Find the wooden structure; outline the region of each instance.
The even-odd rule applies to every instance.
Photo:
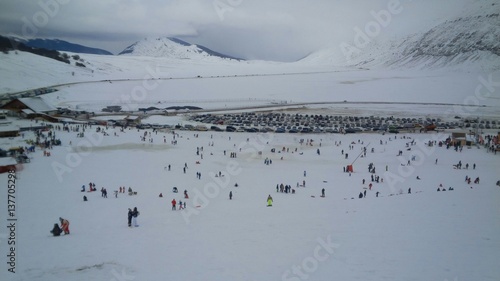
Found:
[[[32,119],[36,118],[40,118],[52,122],[57,122],[58,120],[51,115],[57,114],[57,109],[51,105],[47,104],[41,97],[32,97],[28,98],[18,98],[11,101],[2,106],[0,109],[7,110],[15,113],[19,117]]]

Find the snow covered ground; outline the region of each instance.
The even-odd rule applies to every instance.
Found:
[[[475,147],[458,152],[442,147],[426,147],[427,140],[443,140],[448,134],[410,134],[400,135],[362,134],[342,135],[334,134],[308,135],[229,133],[178,131],[175,140],[172,132],[107,129],[108,136],[95,132],[96,127],[86,129],[84,138],[77,138],[77,132],[54,131],[63,144],[52,149],[50,157],[44,157],[40,149],[30,155],[32,161],[16,174],[16,274],[7,271],[8,233],[6,226],[1,232],[2,280],[263,280],[499,280],[500,271],[497,265],[500,243],[497,238],[500,228],[498,206],[500,191],[495,184],[500,166],[499,156]],[[49,231],[60,216],[70,220],[71,235],[52,238]],[[127,227],[127,209],[134,207],[140,211],[138,228]],[[384,179],[369,191],[370,175],[367,169],[369,162],[376,166],[376,175]],[[185,201],[181,194],[188,191],[187,209],[172,211],[170,200]],[[131,187],[138,195],[119,194],[117,199],[112,193],[121,186]],[[290,184],[296,194],[276,193],[276,184]],[[96,183],[97,192],[80,192],[81,186]],[[480,184],[465,184],[464,177],[480,178]],[[343,167],[354,162],[354,174],[343,173]],[[458,161],[469,164],[469,170],[452,168]],[[0,218],[6,225],[8,212],[4,203]],[[3,141],[5,146],[18,144],[20,138]],[[273,207],[266,207],[267,195],[273,196]],[[101,198],[100,187],[108,189],[108,198]],[[440,184],[455,191],[436,192]],[[357,158],[364,146],[368,147],[366,157]],[[7,202],[7,188],[0,195],[1,202]],[[7,185],[8,174],[0,174],[0,181]],[[358,193],[367,191],[366,198],[358,199]],[[272,164],[264,165],[265,158],[272,159]],[[33,138],[32,133],[25,133],[24,139]],[[327,198],[319,198],[324,187]],[[180,190],[178,194],[171,193],[174,186]],[[237,153],[237,158],[230,158],[231,151]],[[145,143],[139,139],[147,132]],[[304,181],[306,187],[296,187]],[[186,163],[188,167],[184,175],[183,168]],[[233,200],[227,197],[232,190]],[[171,164],[171,172],[164,168]],[[81,200],[85,194],[89,202]],[[220,171],[223,177],[214,177]]]
[[[499,280],[498,255],[500,244],[496,238],[500,232],[498,172],[500,165],[499,157],[474,146],[461,152],[423,145],[429,140],[444,140],[449,133],[382,135],[377,133],[345,135],[334,134],[308,135],[178,131],[173,145],[173,132],[106,128],[107,137],[93,127],[86,129],[84,138],[77,138],[77,132],[54,131],[63,144],[53,149],[49,158],[39,149],[29,156],[33,159],[17,172],[15,206],[17,220],[15,232],[9,231],[7,203],[1,204],[0,220],[5,225],[0,232],[1,280],[263,280]],[[81,55],[89,65],[83,69],[20,52],[16,55],[0,54],[1,93],[5,93],[74,82],[78,84],[56,86],[58,91],[42,96],[51,105],[81,110],[99,111],[107,105],[120,105],[132,110],[141,107],[191,105],[211,110],[275,104],[284,101],[288,103],[320,103],[304,107],[293,105],[289,112],[339,115],[420,117],[427,116],[499,118],[498,73],[472,73],[452,71],[366,70],[299,63],[243,62],[214,63],[198,61],[126,56],[121,57]],[[69,236],[51,237],[49,231],[61,216],[71,221]],[[4,149],[26,144],[24,140],[35,138],[27,131],[22,138],[0,138],[0,147]],[[9,236],[15,238],[16,274],[8,272]],[[183,123],[187,120],[180,116],[149,116],[148,123]],[[128,228],[126,218],[128,208],[139,208],[139,228]],[[188,190],[187,210],[171,211],[170,200],[182,200],[183,190]],[[368,189],[371,181],[367,166],[374,162],[377,176],[385,180]],[[8,174],[0,174],[0,180],[6,187],[0,194],[2,203],[8,200]],[[297,194],[276,193],[276,184],[290,184]],[[139,195],[113,194],[120,186],[132,187]],[[96,183],[97,193],[80,192],[90,181]],[[480,177],[480,184],[465,184],[465,176]],[[460,161],[470,164],[469,170],[452,168]],[[343,173],[343,167],[354,162],[354,174]],[[11,125],[40,125],[15,119]],[[268,194],[274,198],[273,207],[265,207]],[[99,191],[104,186],[108,191],[108,199],[102,198]],[[435,192],[440,184],[455,191]],[[365,145],[368,151],[366,157],[356,158]],[[300,139],[313,140],[312,145],[300,144]],[[366,198],[358,199],[359,192],[367,191]],[[175,185],[181,191],[177,194],[170,192]],[[203,146],[203,158],[195,153]],[[324,187],[327,198],[318,197]],[[271,165],[264,165],[265,158],[273,160]],[[237,158],[230,158],[231,151],[237,153]],[[304,181],[307,187],[295,187]],[[140,141],[146,131],[146,141]],[[417,144],[407,146],[413,139]]]

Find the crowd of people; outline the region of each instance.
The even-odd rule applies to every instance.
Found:
[[[314,151],[318,158],[327,157],[332,157],[326,153],[321,154],[319,147],[321,147],[323,140],[316,142],[312,139],[300,139],[298,147],[292,146],[284,146],[280,149],[270,148],[271,154],[263,157],[261,151],[259,154],[264,160],[264,165],[271,165],[273,160],[283,160],[287,153],[295,153],[302,156],[305,150],[314,147],[311,151]],[[367,168],[369,175],[368,180],[362,179],[361,191],[358,189],[353,192],[359,192],[358,198],[366,198],[372,190],[377,198],[381,192],[379,186],[384,183],[384,178],[376,173],[384,169],[377,169],[374,162],[370,162]],[[355,156],[351,158],[354,163],[358,157],[362,158],[366,158],[370,157],[370,153],[376,153],[374,148],[368,149],[369,144],[365,145],[363,141],[359,140],[350,142],[347,147],[342,145],[341,141],[335,141],[334,145],[340,148],[342,146],[341,156],[337,156],[339,161],[345,164],[350,155],[344,149]],[[396,157],[406,160],[401,162],[401,166],[410,166],[414,162],[419,160],[415,154],[412,154],[412,149],[418,142],[407,136],[401,136],[398,138],[408,140],[408,142],[402,144]],[[182,210],[186,208],[189,201],[189,197],[185,189],[183,199],[176,198],[171,201],[172,210]],[[276,185],[276,193],[295,194],[296,190],[289,184],[280,183]],[[137,217],[139,214],[136,207],[128,211],[128,227],[137,226]],[[168,172],[178,169],[177,167],[181,166],[184,174],[188,173],[188,166],[186,161],[183,166],[174,163],[166,165],[163,169]],[[56,235],[58,231],[55,226],[51,232],[56,236],[62,233],[69,234],[69,222],[65,220],[64,228],[61,220],[61,231]],[[228,153],[229,158],[236,158],[237,151],[241,152],[241,148],[237,149],[235,143],[233,151],[227,148],[223,150],[224,157]],[[82,124],[81,126],[63,127],[64,130],[82,133],[88,128]],[[469,169],[476,170],[476,165],[474,162],[470,167],[468,162],[464,166],[460,160],[454,167],[457,169]],[[141,141],[146,141],[153,142],[154,134],[145,130],[141,137]],[[296,188],[301,187],[306,187],[306,182],[307,172],[303,170],[303,177],[297,181]],[[196,147],[197,165],[203,158],[204,147]],[[90,182],[87,189],[83,184],[81,192],[91,192],[96,191],[96,184]],[[349,177],[354,172],[351,164],[349,165],[342,165],[345,173],[349,173]],[[37,135],[41,142],[47,141],[43,137],[49,140],[54,137],[53,133],[48,135]],[[472,181],[476,184],[479,184],[479,176],[472,180],[470,176],[466,176],[465,182],[470,185]],[[496,142],[495,137],[486,137],[487,141],[485,145],[491,146]],[[176,145],[180,135],[172,131],[172,143]],[[107,188],[101,187],[101,197],[107,198]],[[126,188],[120,186],[118,192],[115,191],[115,198],[118,194],[126,192]],[[267,206],[273,206],[273,199],[270,194],[267,199]],[[454,190],[451,186],[447,189],[440,186],[437,191],[449,191]],[[213,155],[209,149],[214,146],[214,141],[210,141],[207,154]],[[381,146],[387,145],[387,138],[379,141]],[[202,176],[200,170],[196,174],[196,179],[201,180]],[[233,200],[233,190],[229,191],[229,200]],[[389,142],[396,140],[398,136],[388,137]],[[320,197],[325,197],[325,188],[322,188]],[[412,188],[407,186],[407,194],[412,194]],[[215,177],[223,177],[220,171],[214,174]],[[109,129],[106,126],[106,129],[95,130],[102,133]],[[388,166],[384,163],[382,167],[385,166],[385,172],[388,172]],[[178,193],[177,187],[174,186],[173,193]],[[133,194],[134,193],[129,186],[128,193]],[[275,153],[279,153],[281,157],[272,156]],[[162,136],[165,144],[167,140],[165,136]],[[436,158],[435,164],[438,165],[438,159]],[[160,198],[163,198],[163,193],[160,193]],[[325,145],[332,145],[326,142]],[[417,191],[422,188],[417,187]],[[197,138],[198,134],[193,135]],[[419,175],[416,179],[420,180]],[[359,182],[355,185],[360,186]],[[86,195],[84,200],[87,201]]]

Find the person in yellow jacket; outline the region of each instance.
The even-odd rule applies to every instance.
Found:
[[[270,206],[272,206],[273,200],[271,196],[272,195],[268,195],[267,201],[268,205],[267,203],[268,208]]]

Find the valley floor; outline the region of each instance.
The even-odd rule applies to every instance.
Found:
[[[106,133],[96,133],[96,126],[85,129],[85,138],[77,138],[77,132],[53,131],[63,144],[52,148],[47,158],[39,148],[28,156],[32,159],[16,174],[16,273],[8,273],[7,227],[1,232],[2,280],[157,280],[161,279],[216,280],[498,280],[500,273],[497,265],[500,243],[497,238],[500,231],[498,207],[500,188],[494,184],[499,180],[500,156],[477,147],[465,148],[460,152],[442,147],[425,145],[430,140],[442,141],[449,136],[445,133],[385,135],[380,134],[320,135],[262,134],[216,132],[166,131],[102,128]],[[70,221],[71,235],[53,238],[49,232],[60,216]],[[138,227],[127,227],[127,210],[134,207],[139,209]],[[187,202],[186,210],[171,211],[171,199]],[[294,189],[296,194],[276,193],[276,185],[283,183]],[[120,187],[132,188],[138,195],[113,194]],[[82,184],[88,190],[89,181],[96,184],[97,192],[81,192]],[[463,182],[466,176],[481,179],[479,184]],[[0,217],[4,225],[8,222],[6,204]],[[343,168],[352,163],[354,173],[343,173]],[[0,174],[0,181],[7,187],[8,174]],[[436,192],[440,184],[445,188],[453,187],[454,191]],[[109,198],[102,198],[99,189],[107,188]],[[268,194],[273,197],[273,207],[266,207]],[[0,200],[6,203],[8,191],[3,189]],[[468,169],[453,169],[460,160]],[[376,169],[375,174],[367,171],[371,162]],[[24,133],[24,140],[35,138],[31,133]],[[9,140],[12,144],[22,143],[23,138]],[[371,182],[371,175],[381,177],[379,182]],[[367,147],[366,157],[360,157],[363,147]],[[366,197],[359,200],[358,195],[366,190]],[[185,189],[191,198],[182,198]],[[180,193],[172,193],[172,187],[177,187]],[[326,198],[319,197],[323,188]]]

